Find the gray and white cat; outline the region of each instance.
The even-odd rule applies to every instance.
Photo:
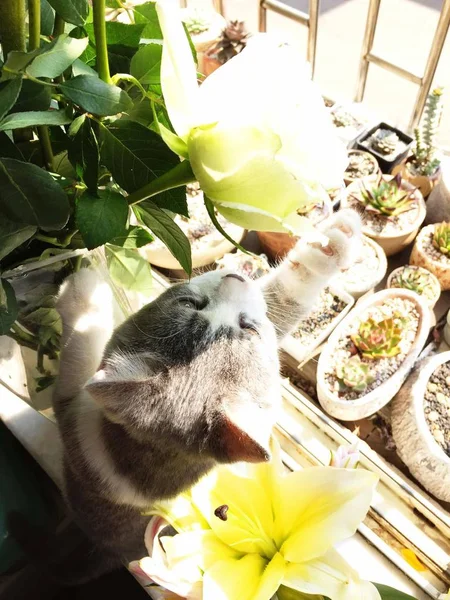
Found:
[[[143,542],[148,519],[140,514],[157,500],[170,498],[187,489],[217,464],[239,461],[259,462],[269,460],[269,439],[281,398],[277,343],[304,318],[332,277],[357,256],[361,238],[359,216],[346,209],[334,215],[320,228],[330,241],[327,245],[299,242],[284,262],[268,276],[257,281],[249,281],[236,274],[222,271],[209,272],[168,290],[113,331],[112,299],[110,290],[92,271],[85,269],[72,276],[63,284],[57,304],[63,323],[63,344],[54,407],[64,447],[65,496],[80,525],[111,563],[140,558],[146,554]]]

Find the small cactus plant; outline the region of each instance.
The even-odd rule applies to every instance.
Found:
[[[448,255],[450,254],[450,223],[446,222],[435,225],[433,237],[433,246],[437,249],[443,254]]]
[[[423,123],[421,129],[417,128],[414,130],[415,144],[411,164],[416,174],[430,176],[434,174],[440,165],[440,160],[435,157],[436,148],[435,144],[435,140],[442,114],[443,100],[443,87],[437,87],[431,91],[428,96],[425,108]]]
[[[358,332],[351,336],[352,341],[363,357],[370,360],[378,360],[384,358],[391,358],[397,355],[401,352],[400,343],[402,337],[403,327],[403,319],[397,312],[391,317],[378,321],[371,317],[360,324]]]
[[[370,141],[371,147],[380,154],[385,156],[389,155],[394,154],[397,148],[399,142],[399,138],[397,134],[391,130],[385,129],[379,129],[376,133],[371,136]]]
[[[392,218],[400,214],[408,211],[415,207],[417,203],[415,195],[416,188],[410,189],[403,189],[401,175],[399,174],[388,182],[380,174],[375,183],[364,183],[361,193],[353,197],[364,204],[366,211],[377,213],[388,218]]]
[[[362,362],[359,356],[357,355],[351,357],[348,361],[338,364],[336,368],[336,374],[341,391],[349,389],[359,392],[365,391],[368,386],[374,381],[374,377],[369,373],[369,365]]]

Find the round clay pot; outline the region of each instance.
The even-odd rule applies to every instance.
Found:
[[[365,177],[371,177],[375,178],[380,172],[380,168],[376,159],[373,155],[368,152],[356,149],[348,150],[348,156],[354,155],[358,155],[363,156],[368,159],[373,166],[373,172]],[[345,171],[344,176],[345,185],[349,185],[358,179],[361,179],[358,177],[353,177]]]
[[[430,312],[428,306],[418,294],[405,289],[386,289],[361,299],[352,310],[333,332],[319,358],[317,373],[317,391],[319,402],[326,412],[335,418],[345,421],[356,421],[373,415],[390,401],[399,390],[418,357],[428,337],[430,328]],[[387,380],[373,390],[356,400],[347,400],[339,398],[336,394],[331,391],[325,377],[326,370],[331,361],[336,346],[341,337],[347,333],[350,323],[372,306],[383,304],[387,299],[393,297],[400,297],[410,300],[414,303],[419,316],[419,322],[415,340],[407,356],[395,373]]]
[[[298,239],[298,237],[289,233],[258,231],[257,235],[261,245],[262,251],[270,260],[275,261],[282,260],[286,255],[295,245]],[[330,216],[334,210],[330,198],[324,202],[322,209],[322,213],[319,218],[315,219],[314,224],[321,222]]]
[[[415,221],[407,228],[396,234],[376,234],[367,226],[363,225],[362,230],[364,234],[377,242],[383,249],[388,257],[400,252],[413,242],[421,225],[424,220],[426,213],[426,208],[424,200],[420,192],[416,190],[415,195],[418,205],[417,215]],[[354,194],[355,196],[360,190],[362,184],[373,181],[370,177],[355,181],[348,186],[346,196],[341,203],[342,207],[347,207],[351,204],[348,199]],[[414,189],[409,182],[403,182],[405,189]],[[392,176],[384,175],[386,180]]]
[[[424,251],[424,241],[434,230],[436,224],[428,225],[422,229],[416,239],[410,258],[410,264],[422,267],[434,274],[439,281],[442,290],[450,290],[450,260],[448,264],[441,262],[435,260]]]
[[[441,166],[441,177],[432,191],[427,201],[426,208],[426,213],[425,224],[429,224],[446,221],[450,221],[450,169],[447,162],[446,164],[442,163]]]
[[[387,259],[384,250],[373,240],[367,236],[363,236],[363,244],[371,247],[375,251],[378,261],[378,267],[376,271],[373,275],[373,278],[366,282],[358,280],[347,281],[345,271],[337,277],[336,282],[340,287],[353,296],[353,298],[358,299],[369,291],[374,289],[376,285],[381,282],[385,275],[387,270]],[[349,271],[353,270],[351,266],[348,270]]]
[[[386,287],[393,289],[408,289],[406,288],[400,288],[392,285],[392,282],[396,275],[403,271],[407,267],[411,269],[418,270],[422,271],[428,277],[433,290],[433,296],[429,298],[425,296],[420,294],[424,300],[428,305],[431,310],[435,305],[440,297],[441,291],[440,283],[436,276],[427,269],[419,266],[411,265],[406,265],[396,269],[392,271],[388,278]]]
[[[428,382],[433,372],[441,365],[450,361],[450,352],[443,352],[423,360],[408,378],[395,398],[392,404],[392,431],[399,455],[416,479],[432,494],[441,500],[450,502],[450,459],[433,437],[426,420],[424,410],[424,396]]]
[[[410,184],[419,189],[425,200],[429,196],[431,192],[440,180],[441,175],[441,171],[440,167],[432,176],[418,175],[414,175],[407,166],[410,161],[410,158],[398,165],[391,171],[394,176],[400,173],[403,179],[409,182]]]

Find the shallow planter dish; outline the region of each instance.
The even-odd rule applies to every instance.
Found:
[[[360,135],[356,141],[356,148],[371,153],[376,158],[383,173],[391,173],[394,167],[403,161],[409,153],[411,146],[413,142],[413,138],[409,136],[400,130],[385,123],[383,121],[377,125],[361,135]],[[370,143],[370,137],[379,129],[385,129],[396,133],[400,141],[404,143],[404,148],[396,155],[392,158],[389,159],[384,155],[373,149]]]
[[[350,172],[346,170],[344,174],[344,181],[346,185],[349,185],[355,181],[364,177],[371,177],[375,178],[378,174],[380,170],[378,163],[375,157],[367,151],[353,149],[348,151],[349,165],[352,157],[358,156],[365,159],[369,162],[372,167],[372,172],[360,177],[361,176],[353,176]]]
[[[439,298],[441,293],[441,289],[439,281],[434,274],[427,269],[413,265],[406,265],[393,270],[388,278],[386,287],[393,289],[409,289],[395,284],[395,280],[396,276],[401,274],[402,271],[407,267],[407,268],[421,272],[429,279],[429,295],[419,293],[428,305],[430,309],[433,309]]]
[[[364,224],[364,214],[362,215],[363,221],[363,226],[362,230],[365,235],[370,237],[382,247],[386,255],[389,256],[399,253],[406,247],[413,242],[421,225],[425,219],[426,211],[425,203],[421,194],[418,190],[414,193],[417,201],[418,208],[416,217],[410,225],[397,233],[376,233],[368,225]],[[372,182],[371,177],[354,181],[347,189],[346,197],[342,201],[342,206],[347,207],[352,206],[351,197],[359,192],[364,182]],[[412,189],[412,185],[407,182],[401,184],[407,189]]]
[[[410,264],[423,267],[435,275],[439,281],[442,290],[450,290],[450,258],[447,259],[443,254],[443,261],[436,260],[424,250],[424,245],[427,238],[431,235],[435,228],[435,224],[428,225],[422,229],[416,239],[410,258]]]
[[[261,245],[262,251],[270,260],[275,261],[283,259],[286,255],[296,244],[298,237],[288,233],[274,232],[256,232]],[[330,216],[333,211],[333,205],[331,199],[324,200],[323,207],[313,209],[308,215],[314,224],[318,224]]]
[[[305,361],[311,355],[315,349],[327,339],[331,333],[349,312],[354,304],[354,298],[349,294],[333,284],[329,286],[328,291],[341,302],[343,307],[341,311],[337,312],[327,324],[321,328],[319,320],[313,330],[317,336],[309,342],[304,343],[292,334],[286,337],[281,344],[282,349],[300,363]],[[311,324],[321,313],[316,310],[312,310],[305,319],[305,322]]]
[[[410,183],[415,187],[419,189],[425,199],[428,197],[439,181],[441,177],[441,170],[440,166],[435,173],[430,176],[415,174],[411,171],[408,165],[412,162],[410,157],[393,168],[392,173],[394,176],[399,173],[401,174],[402,178]]]
[[[430,312],[425,302],[415,293],[408,290],[398,289],[388,289],[379,292],[360,300],[354,308],[333,332],[319,358],[317,374],[317,390],[319,402],[326,412],[335,418],[345,421],[356,421],[373,415],[390,401],[398,391],[412,368],[427,339],[430,328]],[[345,336],[350,326],[361,314],[366,312],[370,307],[383,304],[387,299],[396,297],[404,298],[411,301],[415,306],[419,316],[418,326],[414,342],[404,360],[390,378],[368,393],[355,400],[344,400],[331,390],[326,379],[327,368],[334,363],[332,359],[337,345],[340,339]]]
[[[392,405],[392,431],[399,455],[416,479],[432,494],[443,501],[450,502],[450,458],[436,441],[427,423],[424,410],[424,398],[428,382],[434,371],[441,365],[450,361],[450,352],[444,352],[430,357],[423,360],[418,367],[409,377],[395,398]]]
[[[384,250],[373,240],[367,236],[363,236],[363,249],[362,253],[365,259],[356,260],[350,268],[340,274],[336,279],[336,284],[350,294],[356,299],[375,288],[385,276],[387,269],[387,260]],[[370,261],[370,268],[366,261]]]

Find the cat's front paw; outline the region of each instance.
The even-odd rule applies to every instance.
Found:
[[[361,252],[362,243],[361,220],[357,213],[350,209],[343,209],[325,221],[319,229],[328,239],[328,243],[324,246],[319,242],[300,242],[288,256],[292,263],[299,263],[315,274],[325,276],[331,276],[340,271],[349,268]]]
[[[112,312],[112,293],[108,284],[93,270],[84,268],[66,279],[62,285],[56,303],[56,307],[61,316],[63,323],[69,326],[73,326],[84,315],[97,315],[102,320],[111,318]]]

